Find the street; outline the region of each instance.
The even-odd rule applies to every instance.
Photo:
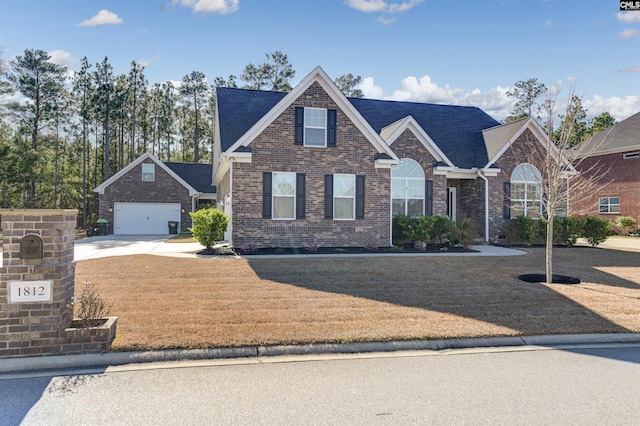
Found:
[[[637,404],[640,391],[640,344],[616,344],[560,350],[536,347],[471,349],[350,355],[325,355],[180,362],[128,365],[97,370],[0,376],[0,424],[5,425],[172,425],[197,424],[238,425],[242,424],[283,425],[542,424],[640,424],[640,409]]]

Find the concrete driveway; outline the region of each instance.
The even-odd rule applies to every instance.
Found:
[[[180,257],[181,256],[194,256],[196,252],[203,249],[202,245],[198,243],[170,243],[164,242],[171,236],[167,235],[109,235],[84,238],[75,241],[75,261],[105,257],[131,255],[140,254],[148,254]]]

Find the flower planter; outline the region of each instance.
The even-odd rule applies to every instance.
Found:
[[[102,319],[102,324],[92,327],[82,327],[78,319],[73,320],[71,327],[67,328],[63,331],[63,337],[70,339],[70,344],[68,348],[65,352],[73,353],[74,352],[88,352],[105,351],[110,349],[112,343],[116,336],[116,329],[118,317],[107,317]]]

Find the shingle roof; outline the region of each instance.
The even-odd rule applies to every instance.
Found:
[[[165,162],[163,163],[197,191],[201,193],[214,194],[216,193],[216,187],[212,185],[212,164],[206,164],[180,163],[174,162]]]
[[[506,143],[510,141],[517,132],[521,129],[523,125],[529,118],[525,116],[525,118],[491,128],[483,130],[483,133],[486,147],[488,154],[489,160],[493,159],[502,149]]]
[[[590,156],[600,155],[617,152],[640,149],[640,111],[624,120],[615,124],[610,128],[596,134],[582,143],[580,148],[582,152]]]
[[[420,103],[376,100],[360,98],[348,98],[352,104],[379,135],[384,127],[411,115],[451,161],[460,168],[483,167],[489,161],[482,134],[482,130],[501,124],[477,107],[454,106]],[[226,88],[217,88],[217,101],[222,151],[226,151],[281,100],[285,97],[288,93]]]

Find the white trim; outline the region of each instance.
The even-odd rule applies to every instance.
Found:
[[[322,69],[319,65],[299,83],[279,102],[265,115],[256,123],[226,151],[228,156],[234,156],[234,151],[242,146],[247,146],[290,106],[316,81],[336,104],[347,116],[377,150],[380,153],[384,153],[397,163],[399,161],[396,155],[349,101]],[[376,159],[376,167],[378,167],[378,162]]]
[[[99,194],[104,194],[106,188],[145,160],[150,159],[188,190],[190,196],[201,194],[192,187],[172,170],[151,153],[146,152],[115,174],[95,188],[93,191]]]
[[[396,128],[386,140],[386,143],[390,146],[400,137],[405,130],[410,130],[422,144],[437,161],[444,162],[451,167],[455,167],[452,161],[444,154],[433,140],[411,115],[410,115],[402,119],[402,124]],[[388,126],[392,126],[398,122],[396,122]]]
[[[511,137],[494,157],[490,159],[483,169],[489,168],[492,164],[496,163],[501,156],[508,150],[527,129],[531,130],[536,139],[545,150],[548,150],[548,146],[549,144],[555,158],[561,155],[559,148],[552,142],[548,144],[548,137],[547,135],[539,124],[533,117],[529,117],[523,124],[521,128]],[[568,168],[569,168],[568,173],[578,173],[571,163],[563,156],[562,158]],[[490,128],[484,130],[492,130]]]
[[[490,220],[489,215],[490,211],[489,202],[489,182],[487,178],[483,174],[481,170],[477,170],[477,174],[480,178],[484,180],[485,184],[485,238],[485,242],[489,242],[489,226]]]

